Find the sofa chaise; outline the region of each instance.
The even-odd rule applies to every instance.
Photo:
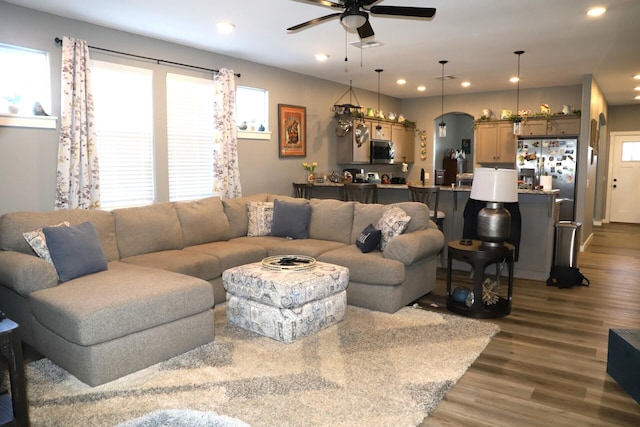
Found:
[[[213,303],[225,301],[222,272],[232,267],[259,261],[268,256],[294,254],[305,255],[349,268],[348,304],[392,313],[431,291],[435,287],[437,258],[444,244],[444,236],[429,218],[428,206],[406,201],[391,206],[318,199],[306,200],[265,193],[236,199],[221,200],[217,197],[185,202],[165,202],[148,206],[104,211],[70,210],[66,211],[6,213],[0,219],[0,309],[20,325],[21,338],[33,348],[89,385],[96,386],[167,359],[214,340]],[[363,231],[370,225],[376,226],[387,217],[392,207],[408,218],[401,229],[382,239],[384,250],[363,247]],[[103,259],[101,267],[67,277],[59,253],[88,246],[72,267],[90,257],[92,237]],[[24,236],[39,233],[57,245],[51,248],[50,261],[36,254]],[[86,240],[65,242],[68,236]],[[300,227],[304,230],[288,230],[289,225]],[[306,214],[298,216],[301,208]]]

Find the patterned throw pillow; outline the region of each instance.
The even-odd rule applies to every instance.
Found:
[[[247,236],[255,237],[258,236],[266,236],[271,234],[273,220],[274,202],[247,201],[248,227]]]
[[[376,229],[372,224],[369,224],[361,233],[356,242],[356,246],[364,253],[370,252],[375,249],[378,245],[381,239],[381,231]]]
[[[392,205],[384,212],[377,225],[376,229],[381,230],[380,250],[384,251],[389,241],[395,237],[403,233],[406,229],[411,219],[399,206]]]
[[[54,265],[52,260],[50,254],[42,228],[32,231],[23,233],[23,236],[28,244],[29,244],[37,255],[48,262],[52,265]],[[64,226],[69,227],[70,223],[66,221],[53,226],[54,227],[59,227]]]

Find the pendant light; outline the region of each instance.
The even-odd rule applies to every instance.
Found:
[[[378,122],[376,128],[376,137],[381,139],[382,135],[380,133],[382,128],[380,124],[380,120],[379,119],[381,114],[380,105],[380,76],[382,71],[383,73],[383,69],[375,69],[375,71],[378,75],[378,95],[377,93],[378,99],[378,103],[376,115],[378,119]]]
[[[444,83],[445,79],[444,74],[444,70],[445,64],[449,62],[446,60],[440,60],[439,63],[442,64],[441,88],[441,120],[439,124],[439,128],[438,133],[439,137],[446,137],[446,124],[444,121]]]
[[[524,51],[522,50],[513,52],[518,56],[517,79],[517,93],[516,112],[515,117],[513,120],[513,135],[521,135],[522,120],[520,116],[519,109],[519,96],[520,74],[520,58]]]

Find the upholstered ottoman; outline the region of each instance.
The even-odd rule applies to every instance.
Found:
[[[349,269],[328,263],[316,262],[311,269],[300,271],[276,271],[263,267],[262,263],[258,262],[229,269],[223,272],[222,280],[226,291],[227,309],[227,320],[233,324],[251,331],[285,343],[290,343],[337,323],[344,318],[346,306],[346,290],[349,279]]]

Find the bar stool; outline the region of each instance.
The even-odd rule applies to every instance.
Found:
[[[415,202],[420,202],[426,204],[430,210],[430,219],[436,223],[441,231],[443,230],[443,224],[445,217],[445,213],[438,210],[439,198],[439,193],[440,187],[436,186],[429,187],[415,186],[408,185],[411,197],[411,200]]]
[[[314,189],[313,184],[309,183],[295,183],[294,181],[293,185],[294,193],[294,197],[299,198],[311,199],[313,197]]]
[[[362,203],[378,203],[377,185],[373,183],[344,183],[344,201],[356,201]]]

